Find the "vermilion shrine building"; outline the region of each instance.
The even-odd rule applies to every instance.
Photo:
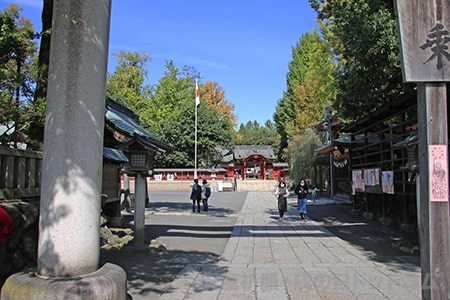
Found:
[[[274,162],[276,159],[272,146],[241,145],[239,146],[234,146],[223,158],[219,165],[223,168],[227,170],[227,174],[229,177],[236,176],[241,179],[272,179],[277,180],[288,175],[288,163],[280,163]]]
[[[222,152],[222,159],[214,168],[206,169],[197,169],[198,178],[210,180],[222,180],[225,178],[232,178],[236,177],[243,180],[249,179],[276,180],[288,176],[288,163],[280,162],[274,162],[276,159],[272,146],[239,145],[235,146],[230,150]],[[153,173],[152,180],[158,180],[162,181],[167,180],[171,181],[180,180],[192,180],[194,177],[194,169],[155,169]]]

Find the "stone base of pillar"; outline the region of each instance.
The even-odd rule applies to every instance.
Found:
[[[37,300],[60,299],[121,299],[125,300],[127,296],[126,273],[120,266],[108,263],[95,272],[85,275],[77,277],[57,278],[45,278],[36,276],[35,273],[18,273],[11,276],[7,279],[1,290],[1,294],[0,298],[3,300],[18,300],[33,299]]]

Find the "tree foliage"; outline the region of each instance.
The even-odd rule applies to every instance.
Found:
[[[34,109],[28,107],[33,105],[32,97],[33,95],[33,83],[34,79],[33,68],[33,57],[36,51],[35,32],[33,27],[29,20],[21,17],[19,13],[21,9],[14,5],[11,5],[2,12],[0,12],[0,26],[1,30],[0,37],[0,124],[8,127],[7,133],[0,135],[0,144],[9,144],[17,147],[17,140],[19,132],[23,132],[28,128]]]
[[[281,137],[280,153],[285,149],[289,140],[296,135],[303,134],[306,128],[314,126],[323,120],[324,106],[331,104],[335,97],[336,93],[336,88],[333,74],[334,64],[329,46],[320,36],[316,31],[302,35],[296,46],[292,48],[292,60],[289,64],[289,70],[286,76],[287,80],[287,90],[277,104],[276,111],[274,117],[277,130]]]
[[[413,87],[402,82],[396,27],[393,2],[389,0],[367,0],[345,1],[321,0],[309,0],[312,6],[318,13],[319,18],[325,23],[328,30],[327,35],[328,41],[333,49],[338,65],[335,75],[339,89],[334,106],[341,116],[351,121],[369,114],[386,103],[396,98],[403,93],[410,92]]]
[[[268,145],[275,146],[279,144],[280,139],[279,135],[276,130],[274,123],[269,120],[267,120],[263,127],[256,121],[249,121],[244,125],[242,123],[236,133],[235,144],[238,145]]]
[[[176,115],[185,101],[190,101],[193,103],[195,96],[195,79],[198,75],[197,71],[190,67],[185,66],[182,70],[176,67],[173,61],[167,61],[165,66],[166,70],[163,76],[159,79],[158,83],[153,86],[151,91],[150,100],[140,115],[142,121],[151,132],[162,138],[166,133],[164,129],[164,123],[171,122],[178,122]]]
[[[162,122],[161,126],[164,133],[163,140],[173,146],[175,150],[172,154],[158,155],[156,164],[167,168],[194,167],[195,163],[195,106],[194,97],[190,99],[182,102],[178,110],[174,110],[170,118],[171,121]],[[226,148],[232,146],[232,137],[233,129],[230,121],[214,109],[210,109],[207,105],[200,104],[197,109],[197,155],[198,167],[203,168],[209,168],[213,166],[217,156],[217,147]]]
[[[206,104],[210,108],[215,110],[225,118],[230,121],[233,126],[237,125],[236,124],[236,118],[233,114],[234,104],[228,102],[225,96],[225,92],[216,82],[208,81],[199,87],[199,91],[201,95],[201,102]]]
[[[323,145],[323,139],[313,128],[308,128],[303,133],[292,138],[286,151],[290,167],[290,176],[293,182],[298,182],[300,178],[315,178],[315,168],[319,165],[326,165],[327,161],[325,156],[317,157],[314,151],[316,149]]]
[[[288,120],[286,126],[286,131],[289,136],[293,136],[298,134],[302,134],[306,128],[310,128],[315,126],[323,121],[324,109],[325,105],[331,105],[336,96],[336,89],[333,74],[334,65],[331,59],[331,53],[328,44],[324,42],[317,32],[314,31],[310,34],[304,35],[298,47],[303,56],[303,62],[306,69],[303,82],[292,87],[292,97],[294,100],[294,106],[295,116],[292,120]]]
[[[119,54],[115,53],[113,55],[117,60],[117,65],[113,74],[108,73],[106,87],[107,95],[125,105],[139,114],[146,108],[150,94],[150,88],[145,83],[148,72],[146,69],[147,64],[150,60],[149,56],[145,54],[124,52],[120,52]]]

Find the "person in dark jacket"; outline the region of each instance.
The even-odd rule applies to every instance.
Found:
[[[287,212],[287,199],[286,199],[289,195],[289,191],[286,187],[285,181],[281,180],[280,180],[277,188],[275,192],[275,194],[277,197],[277,203],[280,219],[279,217],[279,221],[283,221],[284,219],[284,213]]]
[[[203,209],[206,213],[208,210],[208,202],[209,198],[211,195],[211,188],[208,183],[206,179],[205,179],[201,182],[203,183],[201,197],[202,197]]]
[[[193,204],[192,209],[194,213],[197,206],[197,211],[200,212],[200,203],[202,199],[201,198],[201,193],[202,189],[200,185],[198,183],[198,179],[194,179],[194,184],[193,184],[191,193],[190,198],[193,202]]]
[[[306,221],[305,217],[307,213],[307,201],[308,187],[305,180],[302,178],[297,185],[294,192],[297,196],[298,208],[299,213],[302,219]]]

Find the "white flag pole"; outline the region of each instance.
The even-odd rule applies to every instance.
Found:
[[[195,166],[194,167],[194,179],[198,178],[197,177],[197,115],[199,102],[199,98],[198,83],[196,78],[196,86],[195,109],[195,137],[194,148],[195,153],[194,162]]]

